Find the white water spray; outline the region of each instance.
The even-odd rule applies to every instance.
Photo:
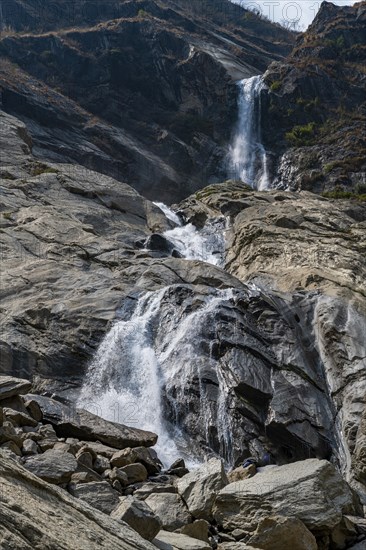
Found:
[[[234,179],[238,179],[258,190],[264,190],[269,188],[270,184],[270,178],[268,166],[268,158],[264,147],[261,142],[260,99],[261,92],[265,86],[262,76],[255,76],[248,79],[244,79],[238,83],[240,89],[238,109],[239,107],[239,118],[232,145],[230,149],[229,157],[230,165],[230,177]]]
[[[171,209],[163,203],[154,203],[163,211],[167,218],[177,224],[177,227],[164,232],[164,236],[172,243],[183,258],[190,260],[198,260],[220,266],[224,265],[225,255],[225,231],[229,221],[223,217],[209,220],[202,229],[198,229],[191,223],[184,225],[178,215]]]

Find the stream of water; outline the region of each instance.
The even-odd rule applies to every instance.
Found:
[[[239,90],[238,115],[238,120],[232,145],[229,152],[229,171],[231,179],[238,179],[258,190],[264,190],[270,188],[270,177],[268,165],[268,157],[265,149],[261,141],[261,129],[260,110],[261,93],[265,86],[262,76],[255,76],[238,82]]]

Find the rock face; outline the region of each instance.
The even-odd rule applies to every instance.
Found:
[[[0,544],[3,548],[10,547],[15,550],[39,548],[57,548],[62,540],[63,548],[73,550],[77,548],[84,550],[92,549],[153,550],[154,546],[142,538],[126,524],[122,524],[116,521],[86,505],[81,501],[72,497],[61,489],[52,486],[38,478],[12,460],[6,457],[1,452],[0,465],[1,493],[0,506],[0,519],[1,523]]]
[[[268,91],[263,91],[262,104],[263,108],[262,119],[264,141],[272,158],[274,178],[274,186],[296,190],[302,189],[317,192],[334,192],[340,196],[346,191],[362,196],[366,192],[364,176],[365,168],[365,150],[364,111],[365,107],[364,84],[364,75],[361,67],[365,64],[364,29],[366,18],[366,2],[360,2],[353,6],[338,6],[324,1],[314,21],[304,34],[299,36],[293,51],[285,61],[273,63],[265,74]]]
[[[305,192],[299,194],[276,192],[257,194],[238,184],[229,183],[212,186],[180,204],[182,212],[188,219],[226,215],[232,220],[232,230],[227,233],[226,270],[240,279],[262,289],[257,298],[251,296],[247,313],[255,302],[262,328],[269,327],[261,336],[263,342],[272,341],[270,353],[252,340],[253,332],[243,335],[242,321],[234,320],[236,337],[247,342],[244,349],[232,351],[235,364],[242,366],[232,371],[232,378],[237,380],[235,392],[241,401],[234,408],[242,411],[247,419],[255,417],[257,422],[262,422],[256,411],[267,411],[266,435],[276,440],[276,461],[287,461],[290,455],[299,459],[308,457],[309,449],[316,456],[326,458],[331,447],[337,447],[336,455],[343,472],[350,469],[350,455],[357,448],[362,456],[364,427],[360,420],[365,407],[366,370],[364,336],[366,332],[366,315],[365,286],[366,266],[364,257],[366,208],[362,203],[344,200],[327,200]],[[261,354],[260,364],[257,355],[249,361],[248,352],[254,346]],[[280,349],[271,338],[277,329]],[[225,345],[225,364],[228,365],[228,344]],[[281,460],[278,454],[280,441],[284,455]],[[259,453],[250,446],[247,456]],[[311,399],[304,402],[304,395],[311,395]],[[278,366],[269,373],[270,364]],[[266,448],[272,448],[267,439]],[[284,352],[283,341],[288,348]],[[283,423],[285,417],[292,420]]]
[[[146,0],[142,3],[130,1],[106,1],[102,9],[96,1],[71,9],[68,0],[43,6],[41,15],[38,0],[31,0],[25,4],[18,0],[7,0],[2,17],[2,24],[7,30],[0,43],[1,58],[0,75],[3,109],[29,121],[35,151],[39,158],[64,162],[76,162],[122,181],[128,181],[146,196],[166,202],[181,198],[223,175],[226,153],[236,115],[236,80],[263,72],[272,60],[281,60],[290,50],[295,38],[293,34],[229,2],[213,5],[211,0],[196,3],[168,0]],[[27,30],[26,36],[11,30]]]
[[[341,476],[329,462],[310,459],[305,461],[269,469],[250,479],[230,484],[220,491],[216,499],[213,512],[216,520],[227,529],[243,529],[252,533],[262,518],[268,515],[268,511],[275,514],[297,518],[303,522],[310,531],[321,533],[325,531],[330,533],[341,523],[342,515],[353,512],[353,494]]]

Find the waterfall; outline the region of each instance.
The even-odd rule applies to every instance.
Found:
[[[204,426],[206,433],[206,447],[210,448],[209,425],[217,425],[217,436],[220,442],[220,454],[230,460],[231,442],[231,424],[226,403],[228,392],[217,362],[201,350],[202,335],[208,325],[215,331],[215,317],[219,308],[232,299],[233,290],[218,290],[202,298],[201,303],[191,311],[189,287],[185,289],[187,296],[187,311],[179,311],[174,301],[179,287],[173,286],[143,294],[138,300],[134,311],[127,320],[118,320],[103,340],[88,371],[78,404],[109,420],[152,431],[159,435],[156,451],[166,467],[179,456],[184,456],[190,466],[195,465],[193,445],[194,433],[182,432],[179,419],[187,415],[185,391],[195,378],[199,379],[200,409],[194,419],[195,425]],[[218,400],[208,400],[202,381],[209,366],[209,362],[217,376]],[[168,321],[170,330],[165,329]],[[167,401],[169,405],[167,414]]]
[[[238,121],[232,145],[229,153],[230,175],[233,179],[238,179],[258,190],[264,190],[269,188],[270,184],[270,179],[267,154],[261,140],[261,118],[260,100],[261,92],[265,86],[262,76],[255,76],[238,82],[239,90],[239,97],[238,108],[239,114]]]

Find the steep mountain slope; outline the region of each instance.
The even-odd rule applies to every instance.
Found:
[[[146,196],[169,201],[181,198],[211,181],[220,181],[225,174],[225,162],[228,144],[237,112],[235,80],[263,72],[272,60],[281,60],[289,51],[295,35],[255,16],[230,2],[147,1],[80,2],[70,12],[70,3],[8,0],[3,9],[0,74],[2,108],[26,121],[34,143],[34,154],[60,162],[77,162],[123,181],[128,181]]]
[[[263,93],[263,106],[262,121],[265,144],[272,153],[272,170],[276,177],[273,185],[293,189],[305,189],[317,192],[335,192],[340,196],[345,192],[353,192],[361,195],[366,193],[366,96],[365,92],[366,74],[366,37],[365,33],[366,17],[366,2],[361,2],[353,6],[338,7],[329,2],[323,2],[317,17],[307,31],[299,36],[296,46],[286,61],[272,64],[264,76],[270,91]]]

